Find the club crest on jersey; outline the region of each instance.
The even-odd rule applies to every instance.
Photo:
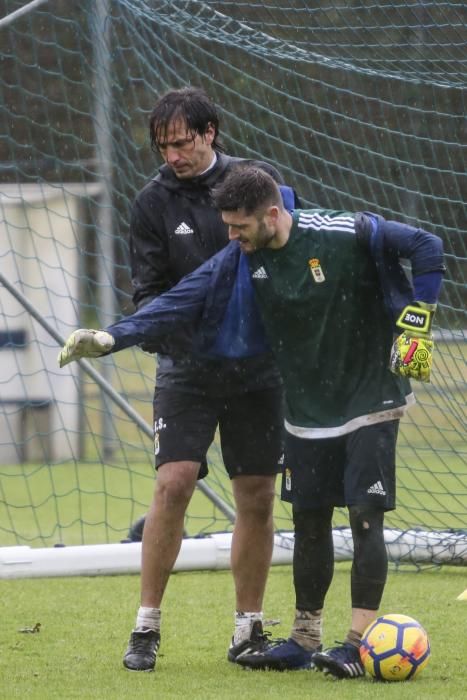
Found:
[[[322,269],[320,263],[319,259],[313,258],[308,261],[309,268],[315,282],[320,283],[325,281],[325,277]]]
[[[292,473],[290,468],[286,468],[284,472],[285,482],[285,490],[287,491],[291,491],[292,487]]]

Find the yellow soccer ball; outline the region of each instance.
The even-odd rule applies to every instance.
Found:
[[[369,625],[363,634],[360,649],[361,659],[367,673],[377,680],[392,681],[399,681],[412,679],[416,677],[428,663],[430,656],[430,643],[425,629],[414,619],[408,616],[399,614],[387,614],[379,617]]]

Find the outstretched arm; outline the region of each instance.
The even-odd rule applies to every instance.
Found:
[[[233,353],[226,348],[226,336],[223,343],[217,343],[219,333],[226,335],[226,329],[222,325],[239,267],[240,249],[235,240],[207,261],[196,270],[182,279],[176,286],[142,306],[139,310],[104,329],[80,329],[71,334],[57,357],[60,368],[71,362],[86,357],[98,357],[136,345],[151,344],[151,352],[167,352],[169,342],[175,352],[180,350],[184,352],[209,351],[224,357],[240,357],[265,352],[267,344],[262,336],[262,326],[256,335],[246,336]],[[257,312],[252,293],[242,296],[243,320],[250,315],[250,321],[257,318]],[[294,190],[281,185],[281,192],[286,208],[291,209],[300,202]],[[232,315],[239,314],[239,307],[233,307]],[[237,326],[242,327],[241,317]],[[141,293],[140,302],[145,296]]]
[[[166,348],[168,338],[173,345],[174,350],[193,351],[193,343],[197,326],[202,316],[211,278],[218,265],[213,257],[194,272],[184,278],[172,289],[151,301],[134,313],[103,329],[80,329],[73,332],[67,340],[58,357],[59,366],[62,367],[71,362],[85,357],[93,358],[116,352],[143,342],[150,342],[157,352],[159,346]]]
[[[237,242],[232,242],[193,272],[182,279],[175,287],[152,300],[132,315],[126,317],[104,329],[81,329],[73,333],[68,339],[58,357],[59,366],[63,367],[70,362],[85,357],[97,357],[149,341],[157,352],[167,352],[168,340],[174,352],[205,352],[214,341],[220,329],[232,292],[237,273],[240,250]]]

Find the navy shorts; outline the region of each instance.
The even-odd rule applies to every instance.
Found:
[[[385,510],[395,509],[395,463],[396,445],[399,421],[393,420],[366,426],[343,436],[327,439],[309,439],[297,438],[289,433],[285,433],[285,455],[281,494],[282,500],[293,504],[295,510],[315,509],[332,506],[370,505]]]
[[[199,462],[201,466],[198,478],[202,478],[208,474],[206,456],[218,428],[223,461],[230,478],[242,475],[273,475],[282,471],[283,451],[283,397],[281,388],[266,389],[239,394],[224,398],[217,398],[162,388],[156,389],[154,399],[154,435],[156,468],[167,462],[188,461]]]

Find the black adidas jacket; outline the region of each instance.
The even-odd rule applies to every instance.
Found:
[[[211,191],[241,159],[218,153],[216,164],[207,174],[188,180],[179,180],[167,164],[161,167],[157,176],[146,185],[137,196],[132,211],[130,231],[130,251],[134,304],[138,309],[173,286],[182,278],[226,246],[229,241],[227,229],[211,199]],[[276,386],[282,383],[271,354],[238,360],[212,360],[194,356],[188,352],[179,356],[158,355],[157,387],[172,387],[182,391],[222,396]],[[244,161],[259,164],[282,184],[282,179],[275,168],[260,161]]]

